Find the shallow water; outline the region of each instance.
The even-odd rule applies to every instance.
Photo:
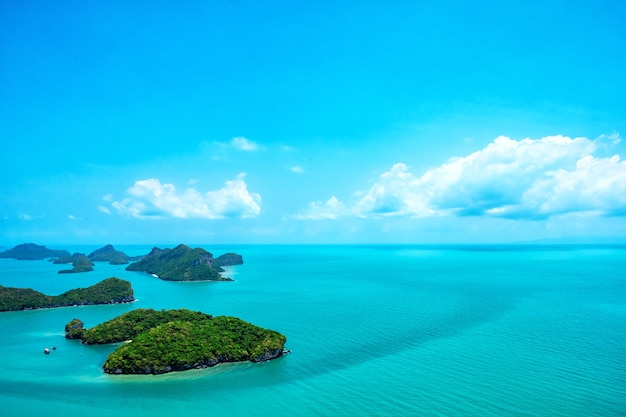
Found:
[[[235,282],[183,283],[162,281],[146,274],[124,271],[124,267],[98,263],[92,273],[57,275],[62,267],[49,262],[0,259],[0,285],[29,287],[55,295],[71,288],[85,287],[113,275],[131,281],[138,301],[133,304],[0,313],[0,401],[7,415],[151,415],[155,413],[182,416],[315,416],[516,415],[523,416],[622,415],[626,407],[626,269],[626,247],[545,246],[201,246],[217,255],[231,250],[243,255],[246,264],[228,269]],[[156,376],[114,376],[102,374],[101,365],[115,346],[86,346],[63,338],[63,325],[78,316],[88,328],[134,308],[187,308],[217,315],[232,315],[285,334],[291,354],[263,364],[244,363]],[[119,247],[130,254],[148,253],[150,247]],[[87,253],[98,247],[64,248]],[[48,355],[43,355],[43,347],[58,347]]]

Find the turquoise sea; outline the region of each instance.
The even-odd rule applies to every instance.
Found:
[[[20,261],[0,258],[0,285],[31,288],[54,295],[72,288],[85,287],[113,275],[131,281],[138,301],[127,305],[77,307],[46,310],[0,313],[0,415],[7,416],[292,416],[626,416],[626,246],[546,246],[534,245],[400,246],[196,245],[217,255],[231,251],[242,254],[246,264],[228,269],[235,282],[205,283],[164,282],[147,274],[124,271],[124,267],[98,263],[92,273],[60,275],[56,272],[63,267],[46,261]],[[291,354],[269,362],[219,365],[213,368],[154,376],[110,376],[99,368],[115,346],[86,346],[64,339],[64,324],[78,316],[88,328],[134,308],[187,308],[217,315],[231,315],[286,334]],[[115,246],[131,255],[147,254],[151,246]],[[99,246],[67,247],[46,244],[50,248],[89,253]],[[43,355],[43,348],[57,346],[49,355]]]

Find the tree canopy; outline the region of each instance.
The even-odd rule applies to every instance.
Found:
[[[70,306],[119,303],[134,301],[134,295],[130,282],[115,277],[111,277],[100,282],[90,287],[73,289],[65,292],[57,296],[50,296],[29,288],[13,288],[0,286],[0,311],[12,311]]]
[[[153,274],[164,280],[181,281],[216,280],[231,280],[228,278],[224,278],[220,273],[224,271],[215,259],[211,253],[201,248],[192,248],[182,244],[173,249],[165,249],[153,248],[151,252],[140,260],[129,265],[126,269],[130,271],[141,271]]]
[[[246,361],[261,361],[275,358],[282,355],[286,337],[278,332],[259,327],[235,317],[221,316],[214,317],[204,313],[184,309],[159,311],[151,309],[137,309],[87,330],[82,330],[82,323],[76,319],[66,325],[67,338],[72,338],[79,333],[84,344],[99,344],[129,341],[110,354],[103,366],[104,372],[118,374],[155,374],[211,366],[223,362]]]

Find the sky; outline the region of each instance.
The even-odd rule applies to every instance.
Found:
[[[397,243],[626,242],[626,43],[626,5],[619,1],[340,1],[183,1],[0,1],[0,247],[29,242],[41,244],[236,244]]]

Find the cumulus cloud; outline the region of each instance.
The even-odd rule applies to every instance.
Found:
[[[300,166],[294,166],[290,168],[293,173],[297,173],[299,174],[304,172],[304,169]]]
[[[131,196],[120,201],[114,201],[111,205],[121,214],[138,218],[165,218],[169,217],[184,218],[203,218],[207,219],[244,218],[257,217],[260,213],[261,196],[256,193],[250,193],[244,180],[245,174],[241,173],[234,180],[226,181],[224,186],[219,190],[202,193],[191,187],[186,189],[182,192],[177,191],[173,184],[162,184],[159,179],[154,178],[136,181],[127,191]]]
[[[575,213],[598,215],[626,215],[626,164],[618,155],[608,158],[599,158],[592,154],[604,145],[602,138],[595,140],[579,137],[551,136],[538,139],[515,140],[501,136],[484,148],[464,157],[454,158],[419,175],[413,175],[406,164],[398,163],[385,173],[357,200],[352,209],[339,208],[336,215],[354,214],[366,217],[407,216],[419,217],[452,215],[459,216],[481,216],[536,219]],[[620,140],[617,136],[611,136],[613,144]],[[333,207],[325,206],[329,211]]]
[[[521,207],[534,207],[539,216],[544,216],[574,212],[585,212],[606,215],[626,215],[626,161],[621,161],[618,155],[608,158],[598,158],[588,155],[576,161],[576,167],[572,170],[562,169],[547,173],[545,178],[539,180],[528,190],[522,195]]]
[[[345,205],[334,196],[324,202],[322,201],[318,201],[310,203],[307,209],[301,213],[294,216],[296,218],[302,220],[313,220],[334,219],[349,214],[349,212]]]
[[[392,216],[399,215],[409,215],[425,216],[435,214],[434,210],[429,207],[428,195],[415,191],[415,185],[418,180],[413,175],[405,164],[399,163],[393,166],[391,170],[381,175],[378,180],[362,198],[358,202],[355,207],[355,212],[364,215]]]

